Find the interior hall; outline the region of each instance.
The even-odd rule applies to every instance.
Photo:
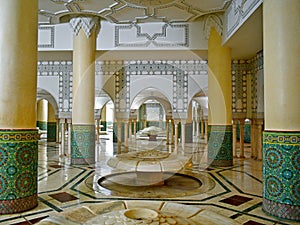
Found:
[[[300,0],[73,0],[0,0],[0,225],[77,225],[82,224],[129,225],[138,224],[161,225],[173,224],[184,225],[300,225],[300,61]]]

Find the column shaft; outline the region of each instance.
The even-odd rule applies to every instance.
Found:
[[[265,0],[263,6],[264,68],[265,117],[265,130],[263,136],[263,210],[270,214],[275,216],[293,220],[300,220],[300,198],[299,194],[300,166],[300,103],[299,99],[300,93],[300,78],[299,73],[300,69],[300,65],[299,61],[300,57],[300,0]]]
[[[83,28],[79,28],[78,34],[74,36],[73,45],[74,45],[73,56],[73,97],[72,120],[73,125],[72,130],[72,145],[71,164],[91,164],[95,163],[95,126],[94,113],[95,91],[95,57],[96,45],[97,29],[98,23],[90,29],[90,35],[88,36]],[[79,19],[86,20],[93,22],[93,18],[74,18],[70,21]]]
[[[208,82],[208,87],[209,91],[208,96],[209,109],[208,122],[209,123],[208,156],[209,164],[220,166],[229,166],[233,164],[232,149],[232,103],[231,70],[231,55],[229,47],[222,46],[222,38],[213,26],[211,30],[208,42],[208,65],[209,69]]]
[[[1,17],[0,22],[0,82],[1,86],[0,93],[0,166],[0,186],[1,190],[0,195],[0,214],[17,213],[29,210],[37,206],[38,202],[37,189],[38,165],[38,132],[36,128],[36,104],[37,82],[37,46],[38,0],[0,0],[0,13]]]

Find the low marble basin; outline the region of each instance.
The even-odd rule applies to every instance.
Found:
[[[164,184],[163,173],[166,172],[176,173],[183,169],[191,160],[191,157],[189,157],[182,155],[173,154],[166,152],[155,150],[146,150],[144,151],[139,151],[120,154],[110,158],[107,163],[111,167],[123,171],[135,171],[137,176],[137,183],[140,185],[153,185],[155,186]]]

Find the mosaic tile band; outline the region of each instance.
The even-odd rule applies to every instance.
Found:
[[[56,140],[56,122],[48,122],[47,125],[47,141],[50,142],[55,142]]]
[[[212,163],[210,164],[213,166],[232,166],[233,164],[232,140],[232,125],[209,125],[208,128],[208,161]]]
[[[38,150],[38,131],[34,129],[22,130],[12,130],[0,130],[0,214],[15,213],[25,211],[31,209],[37,205],[37,182]]]
[[[72,125],[71,138],[71,164],[90,164],[90,163],[94,164],[95,162],[95,125]],[[93,159],[92,161],[91,163],[91,159]]]
[[[300,172],[299,174],[300,166],[300,132],[277,132],[265,131],[263,135],[263,197],[264,201],[263,208],[268,213],[279,217],[292,219],[299,218],[300,204]],[[281,204],[285,206],[283,209],[280,208]]]
[[[47,122],[45,121],[37,121],[37,128],[38,126],[40,130],[47,130]]]

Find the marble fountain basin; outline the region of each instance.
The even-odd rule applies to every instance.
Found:
[[[117,155],[110,158],[107,163],[112,168],[122,171],[134,171],[136,174],[136,182],[132,185],[139,186],[157,186],[164,185],[165,175],[167,173],[171,175],[177,173],[185,167],[191,162],[191,157],[157,150],[145,150],[143,151],[136,151]]]

